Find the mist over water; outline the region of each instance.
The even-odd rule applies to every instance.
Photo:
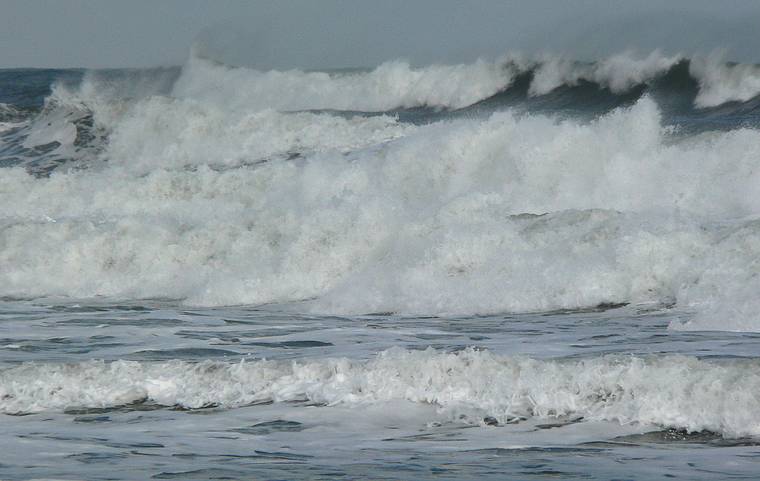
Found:
[[[658,455],[661,442],[695,464],[695,443],[725,462],[721,449],[753,451],[760,429],[757,417],[760,239],[760,132],[760,66],[729,62],[720,54],[689,57],[656,49],[644,55],[627,50],[592,62],[560,55],[512,53],[473,62],[423,65],[396,59],[365,70],[269,70],[227,65],[197,46],[182,67],[130,70],[0,70],[0,412],[10,423],[9,436],[50,448],[51,439],[76,440],[67,460],[83,460],[97,479],[105,477],[101,462],[120,464],[129,450],[160,450],[162,460],[181,454],[189,465],[136,463],[145,476],[241,477],[271,469],[281,459],[295,460],[293,479],[363,471],[347,462],[363,442],[370,473],[411,445],[420,459],[399,461],[425,479],[439,463],[438,440],[451,456],[491,456],[492,450],[534,449],[560,472],[583,473],[569,459],[547,455],[559,446],[594,457],[592,475],[601,480],[621,474],[614,464],[633,445],[663,471],[684,474]],[[492,461],[511,474],[527,467],[493,458],[484,464],[458,463],[473,477]],[[54,461],[44,455],[28,474],[51,477]],[[201,441],[224,433],[219,444],[184,443],[191,425]],[[334,459],[314,441],[324,435],[344,454]],[[740,478],[753,470],[739,462],[720,473]],[[92,439],[100,431],[111,445],[97,454]],[[244,454],[233,440],[253,443],[255,454]],[[239,457],[232,468],[222,462],[231,453]],[[165,427],[158,442],[149,425]]]

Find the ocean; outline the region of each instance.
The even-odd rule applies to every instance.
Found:
[[[102,70],[0,69],[0,480],[268,479],[273,480],[666,479],[757,479],[760,453],[760,66],[727,62],[720,54],[691,57],[622,53],[592,63],[553,55],[512,55],[460,65],[412,65],[398,59],[367,70],[265,71],[223,64],[193,53],[182,67]]]

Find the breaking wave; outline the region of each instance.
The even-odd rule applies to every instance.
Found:
[[[172,91],[176,96],[211,101],[229,108],[293,110],[314,110],[325,109],[379,112],[402,108],[425,107],[459,109],[484,101],[513,87],[517,79],[527,76],[529,81],[527,92],[530,97],[547,95],[563,87],[577,87],[584,83],[615,94],[624,94],[638,87],[647,87],[654,91],[676,85],[687,89],[684,94],[693,96],[694,106],[700,108],[715,107],[728,102],[745,102],[760,94],[760,66],[727,63],[720,53],[688,59],[680,55],[669,56],[655,51],[643,57],[630,52],[615,55],[597,62],[580,62],[564,57],[547,54],[533,58],[518,54],[507,55],[495,61],[480,60],[472,64],[452,65],[437,65],[415,68],[402,61],[387,62],[370,71],[339,72],[261,71],[226,66],[192,55]]]
[[[260,71],[242,68],[233,68],[196,57],[191,57],[174,87],[174,95],[183,98],[201,99],[233,109],[260,110],[270,108],[281,110],[310,110],[327,109],[375,112],[423,106],[446,108],[462,108],[494,95],[508,87],[518,70],[509,62],[489,62],[481,60],[469,65],[437,65],[414,69],[407,62],[397,61],[385,63],[373,70],[337,73],[290,71]]]
[[[757,330],[758,324],[760,176],[757,166],[760,136],[755,123],[725,123],[743,108],[752,118],[756,66],[726,64],[718,57],[688,60],[655,52],[645,58],[622,54],[590,65],[546,56],[537,60],[514,55],[496,62],[416,68],[397,61],[363,72],[264,72],[226,66],[193,56],[182,69],[87,73],[78,84],[58,83],[36,116],[0,130],[0,247],[0,296],[48,296],[180,299],[189,304],[216,305],[303,302],[303,309],[335,313],[473,314],[583,308],[600,304],[658,303],[696,312],[691,322],[673,328]],[[663,101],[660,93],[682,88],[693,124],[721,121],[724,127],[690,130],[670,121],[673,102]],[[557,114],[572,95],[577,105],[587,105],[590,94],[604,109],[590,118]],[[518,89],[526,106],[535,98],[555,107],[538,111],[514,105]],[[699,113],[699,108],[728,101],[747,101]]]
[[[14,414],[76,408],[108,408],[137,403],[150,403],[194,409],[213,406],[231,408],[265,402],[306,401],[319,404],[357,406],[400,400],[433,405],[456,422],[475,423],[512,423],[527,419],[581,418],[587,421],[608,421],[626,424],[656,425],[693,431],[709,430],[727,437],[756,436],[760,434],[756,413],[760,406],[756,393],[760,386],[760,368],[755,361],[710,362],[682,356],[648,357],[610,356],[574,361],[551,361],[501,356],[469,349],[455,354],[433,351],[407,351],[396,348],[383,352],[370,361],[354,361],[343,358],[303,361],[262,361],[231,363],[206,361],[196,364],[179,361],[157,363],[89,361],[77,364],[25,364],[0,370],[0,412]]]

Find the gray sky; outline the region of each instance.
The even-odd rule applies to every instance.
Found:
[[[0,67],[126,67],[182,64],[193,42],[199,43],[205,52],[224,62],[267,68],[369,67],[391,58],[405,58],[417,64],[470,61],[479,56],[493,58],[509,50],[564,52],[580,59],[591,59],[626,49],[634,49],[646,53],[659,46],[667,52],[703,53],[726,48],[729,59],[760,62],[760,36],[755,25],[760,24],[760,0],[523,0],[61,0],[0,0]]]

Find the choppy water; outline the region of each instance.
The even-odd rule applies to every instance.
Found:
[[[759,66],[727,63],[715,56],[689,59],[656,53],[646,56],[619,55],[593,63],[515,56],[465,65],[415,67],[392,61],[369,71],[261,72],[193,57],[181,68],[87,72],[75,70],[0,70],[0,424],[0,479],[649,479],[756,479],[760,426],[760,273]]]
[[[608,311],[438,319],[389,316],[327,317],[292,314],[287,307],[190,309],[168,303],[110,305],[19,301],[3,303],[0,357],[5,369],[0,375],[5,411],[0,442],[4,447],[2,470],[5,479],[334,479],[340,477],[382,479],[502,479],[506,476],[529,479],[648,479],[671,476],[693,479],[754,479],[759,448],[751,436],[728,437],[707,430],[690,433],[653,424],[607,420],[592,408],[527,416],[519,408],[521,390],[565,396],[564,388],[597,386],[581,396],[603,396],[605,370],[617,362],[701,359],[705,370],[755,366],[760,336],[752,333],[680,332],[666,330],[675,313],[621,308]],[[741,390],[756,398],[755,382],[740,371],[739,379],[721,378],[725,384],[711,393],[694,391],[703,378],[685,380],[663,378],[658,381],[678,385],[659,401],[662,415],[713,423],[730,418],[734,409],[744,409]],[[525,366],[520,387],[503,385],[500,377],[513,379],[515,366],[484,364],[463,372],[485,352],[499,360],[551,362],[572,366],[551,382]],[[641,365],[631,373],[642,385],[624,385],[618,400],[596,401],[607,405],[631,403],[618,412],[641,416],[648,378],[667,375],[667,366],[647,369]],[[287,369],[294,363],[306,371],[281,383],[260,399],[240,399],[244,394],[257,395],[254,370],[262,358]],[[112,362],[155,367],[151,373],[102,371]],[[392,376],[414,376],[427,393],[394,387]],[[389,364],[373,373],[349,368],[344,362],[360,366],[383,359]],[[219,371],[247,366],[251,377],[229,378]],[[15,404],[36,413],[9,413]],[[590,365],[606,356],[617,358],[609,364]],[[335,361],[327,371],[308,367]],[[503,407],[511,403],[515,414],[505,414]],[[693,406],[688,397],[701,397],[700,405]],[[552,400],[534,400],[549,409]],[[447,355],[443,369],[434,362]],[[70,400],[58,403],[54,392]],[[56,374],[39,375],[54,367]],[[183,378],[180,371],[197,375]]]

